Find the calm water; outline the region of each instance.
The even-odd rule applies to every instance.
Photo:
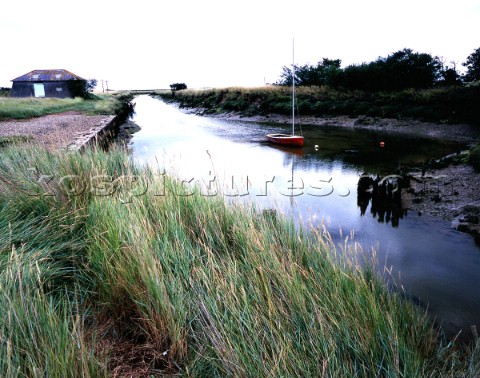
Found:
[[[456,144],[348,129],[320,127],[302,127],[306,142],[302,150],[284,150],[265,144],[264,137],[267,132],[279,132],[283,126],[226,121],[185,114],[172,106],[146,96],[136,98],[136,113],[133,120],[142,128],[132,139],[133,156],[140,162],[152,164],[168,171],[175,172],[183,183],[184,192],[175,195],[188,195],[194,185],[199,185],[205,196],[221,196],[229,201],[253,201],[259,208],[274,208],[288,216],[293,216],[296,222],[319,228],[324,225],[339,243],[353,231],[354,241],[359,242],[365,252],[375,249],[380,267],[386,267],[405,289],[408,294],[424,305],[428,304],[432,314],[442,323],[448,333],[455,333],[462,329],[469,334],[469,325],[480,323],[480,250],[470,236],[451,229],[448,223],[413,212],[397,214],[372,214],[370,202],[363,215],[357,203],[357,186],[360,176],[365,173],[385,175],[394,174],[396,169],[404,165],[446,155],[461,147]],[[385,148],[379,148],[379,141],[385,142]]]

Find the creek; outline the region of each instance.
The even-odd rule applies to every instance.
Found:
[[[174,195],[189,195],[194,185],[198,185],[205,196],[220,196],[230,202],[254,203],[259,209],[269,209],[293,218],[296,223],[319,229],[325,227],[339,245],[343,245],[347,236],[349,245],[357,243],[368,256],[375,251],[379,272],[392,280],[413,300],[428,309],[429,313],[441,324],[448,337],[462,330],[463,336],[470,335],[470,325],[480,324],[480,250],[471,236],[452,229],[448,222],[411,211],[407,207],[389,206],[362,195],[358,186],[360,178],[365,174],[383,177],[396,174],[399,168],[421,163],[429,159],[442,157],[461,148],[460,144],[417,137],[337,127],[302,126],[306,143],[302,149],[281,149],[265,143],[265,134],[275,132],[288,132],[289,125],[261,124],[223,120],[187,114],[173,106],[147,96],[137,96],[133,121],[142,128],[134,135],[130,145],[133,156],[141,164],[150,163],[161,171],[172,172],[182,181],[185,191]]]

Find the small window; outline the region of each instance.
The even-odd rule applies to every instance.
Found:
[[[62,75],[60,74],[56,74],[55,77],[57,79],[61,79]]]
[[[38,74],[34,74],[33,76],[32,74],[32,79],[34,80],[38,80],[39,76]]]
[[[59,87],[57,87],[56,90],[58,92],[62,92],[63,90],[63,88]]]

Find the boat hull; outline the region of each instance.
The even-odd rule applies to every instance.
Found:
[[[297,135],[279,134],[267,134],[266,136],[268,141],[271,143],[284,146],[296,147],[300,147],[303,146],[304,142],[304,137],[302,136]]]

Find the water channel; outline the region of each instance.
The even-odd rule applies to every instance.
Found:
[[[335,240],[342,244],[347,235],[351,242],[358,242],[366,254],[375,249],[380,272],[389,271],[410,297],[427,308],[450,336],[462,330],[463,334],[470,334],[470,325],[480,325],[480,249],[469,235],[453,230],[447,222],[411,211],[398,212],[378,209],[370,201],[359,205],[356,186],[364,173],[383,176],[394,174],[399,167],[446,155],[459,148],[458,144],[369,131],[336,127],[303,126],[306,144],[301,150],[287,150],[274,147],[265,143],[265,133],[287,131],[288,126],[231,121],[186,114],[173,106],[147,96],[138,96],[136,100],[136,112],[132,120],[142,128],[131,140],[132,155],[141,163],[148,163],[168,172],[174,172],[183,183],[186,196],[193,185],[199,185],[205,196],[221,196],[227,200],[253,202],[259,209],[274,209],[309,227],[326,228]],[[384,148],[378,147],[381,140],[386,144]]]

